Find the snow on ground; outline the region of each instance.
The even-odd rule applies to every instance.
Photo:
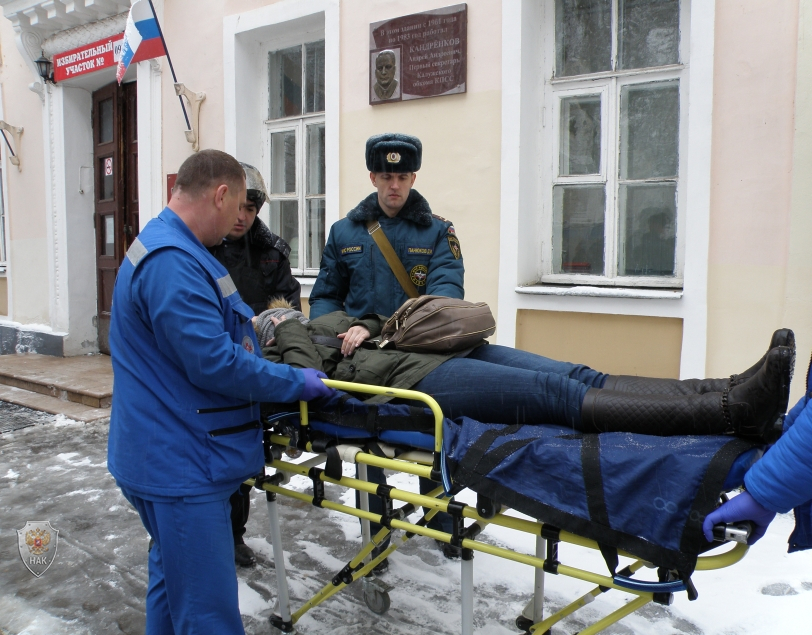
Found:
[[[106,468],[107,423],[80,424],[61,417],[44,417],[35,425],[0,435],[0,635],[69,635],[109,633],[143,633],[147,567],[147,537],[137,514],[123,498]],[[693,579],[701,597],[690,603],[682,592],[670,608],[651,604],[604,631],[616,635],[746,635],[811,632],[808,607],[812,601],[812,553],[786,555],[786,540],[793,526],[792,516],[779,516],[764,539],[738,565],[718,571],[697,572]],[[390,570],[379,579],[390,586],[391,608],[383,617],[370,612],[363,601],[359,582],[304,615],[296,626],[302,635],[413,635],[417,633],[455,634],[460,630],[459,562],[445,560],[431,541],[417,537],[390,557]],[[353,518],[286,498],[279,498],[290,587],[294,611],[351,559],[360,544],[360,524]],[[518,632],[513,622],[529,598],[533,583],[533,569],[484,554],[475,554],[475,629],[478,635],[504,635]],[[255,493],[245,541],[257,552],[257,568],[238,571],[240,604],[247,635],[272,633],[267,620],[276,602],[276,579],[264,497]],[[16,531],[28,520],[48,520],[60,531],[58,553],[53,566],[39,579],[30,574],[19,559]],[[631,596],[610,591],[553,628],[553,635],[573,634],[628,601]],[[546,576],[546,608],[558,609],[591,589],[592,585],[561,576]],[[532,554],[532,537],[489,525],[482,539]],[[566,565],[606,572],[599,554],[563,544],[559,555]],[[352,505],[353,494],[328,486],[328,499]],[[390,476],[391,485],[416,489],[416,478],[401,474]],[[309,491],[309,480],[294,476],[289,486],[300,491]],[[475,503],[473,495],[462,495],[464,502]]]

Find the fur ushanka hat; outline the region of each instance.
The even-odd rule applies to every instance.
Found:
[[[419,139],[413,136],[397,133],[385,133],[370,137],[366,143],[366,164],[369,171],[374,173],[387,172],[403,173],[410,172],[415,172],[420,169],[422,160],[422,145]]]

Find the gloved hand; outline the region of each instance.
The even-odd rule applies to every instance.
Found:
[[[328,378],[324,372],[309,368],[299,369],[303,373],[305,380],[305,385],[299,399],[303,401],[310,401],[317,398],[332,396],[336,391],[328,387],[321,381]]]
[[[767,528],[777,513],[765,508],[752,497],[749,492],[745,491],[728,501],[711,513],[707,515],[703,523],[703,532],[709,543],[713,541],[712,529],[714,525],[748,520],[753,522],[755,527],[747,543],[751,545],[758,541],[766,532]]]

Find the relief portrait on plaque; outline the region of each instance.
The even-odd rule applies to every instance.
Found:
[[[401,99],[401,46],[372,51],[370,55],[371,70],[370,74],[371,82],[370,102],[396,101]]]
[[[458,4],[415,14],[395,17],[370,24],[370,52],[369,103],[373,105],[465,93],[467,88],[467,4]]]

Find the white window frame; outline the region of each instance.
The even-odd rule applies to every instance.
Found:
[[[326,140],[326,119],[324,110],[314,113],[310,113],[275,119],[265,119],[264,126],[262,173],[269,193],[269,199],[282,200],[297,200],[299,212],[299,240],[297,256],[299,266],[291,268],[293,275],[313,277],[318,275],[319,267],[305,267],[308,245],[307,234],[307,199],[312,198],[326,198],[326,194],[313,196],[306,196],[306,174],[307,154],[305,129],[308,125],[324,123]],[[270,146],[272,133],[294,131],[296,135],[296,175],[295,194],[271,194],[271,155]],[[305,46],[315,42],[323,41],[324,37],[311,37],[303,38],[299,37],[287,42],[275,41],[263,51],[266,61],[271,53],[298,46],[302,49],[302,68],[304,77],[306,63]],[[270,71],[265,84],[266,116],[270,114]],[[270,204],[263,208],[263,219],[270,227]],[[306,84],[303,76],[302,87],[302,102],[303,109],[306,102],[305,98]],[[325,217],[325,239],[329,230]],[[325,155],[325,176],[328,169]]]
[[[330,226],[339,219],[339,113],[340,51],[339,47],[340,23],[339,0],[298,0],[294,2],[280,2],[225,17],[223,32],[224,39],[223,54],[224,80],[225,150],[241,160],[255,165],[268,174],[264,167],[266,148],[265,122],[268,116],[268,52],[307,41],[325,39],[325,147],[326,193],[325,229],[328,233]],[[302,288],[302,298],[308,298],[315,277],[299,277]],[[260,214],[264,221],[269,217],[265,206]]]
[[[704,376],[708,336],[708,259],[711,200],[711,166],[715,44],[715,1],[684,0],[682,25],[690,19],[690,25],[682,30],[683,43],[691,49],[680,92],[687,94],[688,106],[680,116],[688,124],[687,151],[680,155],[680,185],[684,232],[678,234],[677,248],[684,259],[682,289],[621,288],[582,284],[570,285],[541,284],[541,247],[548,238],[541,221],[547,199],[541,189],[546,175],[540,158],[551,156],[544,144],[552,115],[544,109],[544,59],[552,51],[547,25],[555,16],[550,10],[552,3],[541,0],[510,0],[502,3],[501,72],[502,79],[498,318],[497,343],[515,347],[519,311],[558,311],[612,315],[629,315],[676,318],[683,320],[683,335],[680,371],[682,377]]]
[[[10,220],[8,202],[9,202],[8,189],[8,168],[11,163],[9,159],[10,155],[8,146],[5,139],[0,138],[0,180],[0,277],[7,277],[9,258],[9,252],[8,233]],[[3,104],[2,106],[3,94],[3,88],[0,84],[0,119],[4,119]],[[10,316],[11,311],[10,290],[9,288],[8,312]],[[19,153],[21,148],[15,148],[15,152]],[[7,132],[7,139],[11,142]]]
[[[544,54],[541,72],[543,104],[538,116],[542,120],[541,173],[541,247],[539,251],[539,282],[548,284],[587,285],[636,288],[640,287],[683,288],[686,203],[684,169],[687,150],[688,122],[688,61],[690,46],[690,1],[680,0],[680,25],[679,64],[640,69],[607,71],[586,75],[555,77],[555,0],[544,0],[546,19],[543,26]],[[679,80],[679,111],[678,172],[675,179],[650,179],[651,182],[677,181],[677,194],[675,276],[618,276],[617,248],[620,222],[619,217],[618,194],[621,180],[618,176],[620,116],[620,98],[622,87],[627,85]],[[604,275],[553,273],[553,189],[556,184],[605,183],[604,250]],[[559,176],[560,124],[561,98],[601,94],[601,170],[599,175]],[[617,66],[618,20],[619,0],[612,0],[612,50],[613,66]],[[547,113],[551,114],[549,122],[545,121]]]

